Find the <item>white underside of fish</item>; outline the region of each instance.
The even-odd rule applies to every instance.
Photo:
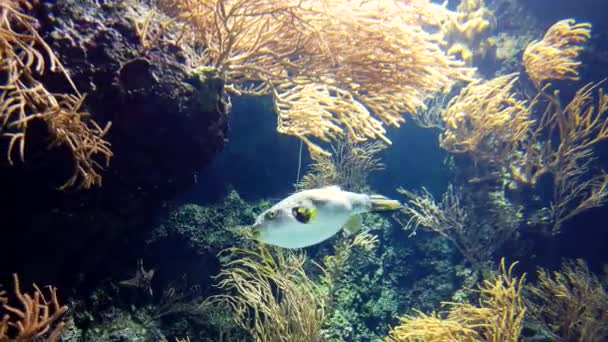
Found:
[[[345,214],[335,214],[330,217],[317,217],[314,221],[307,224],[300,223],[290,225],[288,228],[284,227],[270,231],[266,234],[262,233],[260,240],[269,244],[285,248],[302,248],[317,244],[330,238],[338,232],[349,219],[351,215]]]

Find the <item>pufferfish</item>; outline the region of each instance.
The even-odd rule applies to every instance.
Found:
[[[285,248],[302,248],[317,244],[328,239],[337,233],[343,228],[350,230],[357,230],[360,220],[359,214],[369,212],[392,211],[401,208],[400,202],[378,195],[372,195],[343,191],[339,186],[330,186],[321,188],[306,190],[295,193],[282,200],[258,216],[252,228],[254,238],[264,243]]]

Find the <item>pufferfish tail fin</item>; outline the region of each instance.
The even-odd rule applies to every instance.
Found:
[[[370,195],[371,203],[371,208],[370,212],[380,212],[395,211],[401,209],[403,205],[399,201],[390,199],[384,196],[380,195]]]

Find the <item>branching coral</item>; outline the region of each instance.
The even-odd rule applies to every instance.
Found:
[[[525,276],[517,277],[512,274],[515,263],[506,268],[504,258],[500,266],[499,273],[479,286],[479,307],[468,303],[445,303],[450,306],[446,319],[436,314],[426,315],[420,312],[418,316],[406,316],[401,319],[401,324],[391,330],[387,341],[494,341],[517,342],[521,333],[524,315],[526,310],[523,304],[521,292]]]
[[[384,136],[386,132],[381,121],[373,117],[367,108],[355,99],[350,92],[341,89],[335,86],[318,83],[310,83],[301,85],[294,85],[281,92],[275,92],[275,108],[278,113],[278,132],[297,136],[306,143],[313,155],[321,155],[330,156],[327,152],[308,138],[308,132],[316,132],[312,134],[326,142],[343,138],[344,125],[347,131],[346,139],[354,141],[364,141],[368,138],[380,137],[385,143],[390,144],[389,140]]]
[[[562,223],[585,210],[603,205],[608,195],[608,178],[604,172],[592,173],[591,164],[595,158],[592,147],[608,138],[608,96],[601,89],[597,90],[597,96],[593,95],[599,85],[589,84],[579,89],[569,103],[564,107],[561,102],[557,91],[550,95],[543,92],[547,105],[536,129],[522,142],[520,151],[512,156],[510,168],[511,173],[517,181],[533,185],[540,176],[549,172],[553,177],[553,196],[550,207],[551,233],[559,233]]]
[[[183,42],[191,39],[191,33],[183,23],[177,23],[175,18],[168,19],[161,13],[140,3],[138,5],[130,9],[129,17],[134,23],[136,32],[143,50],[146,51],[159,46],[163,43],[169,43],[178,46],[187,47]]]
[[[306,69],[324,83],[334,84],[351,93],[376,116],[386,123],[396,125],[403,121],[402,112],[416,113],[417,108],[424,107],[423,101],[432,93],[449,88],[455,80],[468,78],[472,70],[460,67],[461,63],[447,58],[440,48],[442,36],[438,34],[431,34],[423,29],[423,25],[439,25],[424,17],[429,11],[438,17],[446,14],[446,10],[424,1],[408,4],[389,1],[365,2],[357,6],[345,1],[336,1],[327,7],[318,9],[325,13],[314,27],[319,38],[313,41],[311,55],[319,54]]]
[[[462,200],[459,192],[450,185],[444,194],[440,202],[435,201],[433,195],[425,189],[420,192],[414,192],[399,188],[398,191],[407,197],[408,201],[400,211],[408,217],[406,222],[401,224],[404,229],[412,231],[411,235],[415,234],[417,228],[421,227],[437,233],[443,237],[451,241],[456,247],[472,264],[478,263],[477,250],[486,247],[477,243],[477,239],[473,236],[468,229],[468,220],[466,211],[461,203]]]
[[[534,186],[542,175],[551,174],[553,182],[553,197],[544,212],[548,213],[544,221],[549,223],[551,233],[558,233],[563,223],[582,211],[602,205],[608,196],[608,178],[604,172],[592,173],[592,164],[594,157],[593,147],[608,138],[608,123],[605,119],[608,111],[608,98],[601,89],[594,94],[599,85],[589,84],[580,88],[566,106],[562,105],[559,92],[549,92],[550,84],[540,85],[545,81],[553,79],[578,79],[576,68],[580,63],[577,59],[583,42],[589,38],[589,24],[576,24],[572,20],[556,23],[546,34],[542,41],[531,43],[524,54],[524,64],[530,77],[540,92],[529,102],[518,99],[514,86],[518,78],[517,74],[505,75],[486,82],[473,83],[462,90],[459,96],[451,100],[442,114],[445,128],[440,140],[441,146],[452,153],[467,153],[484,175],[479,179],[493,179],[512,186],[524,184]],[[540,111],[539,120],[531,120],[531,114],[536,111]]]
[[[227,293],[210,298],[211,303],[227,304],[232,308],[237,324],[250,333],[255,341],[321,341],[321,326],[325,310],[325,297],[321,288],[306,275],[304,268],[306,257],[302,254],[260,245],[254,251],[234,248],[225,251],[232,261],[226,262],[218,278],[218,287]]]
[[[572,19],[567,19],[556,23],[548,29],[542,40],[530,43],[526,48],[523,55],[523,61],[525,69],[530,78],[539,89],[541,87],[541,83],[548,80],[578,80],[578,73],[577,68],[580,64],[578,57],[583,45],[590,37],[591,24],[587,23],[577,23]]]
[[[510,74],[497,77],[489,81],[474,83],[469,85],[461,91],[460,95],[451,100],[442,115],[445,125],[445,130],[440,139],[441,147],[453,153],[470,153],[473,158],[480,160],[499,160],[508,156],[516,149],[518,141],[524,138],[533,122],[530,117],[530,110],[524,100],[517,99],[513,87],[518,78],[518,74]]]
[[[608,96],[600,90],[596,100],[592,94],[594,86],[589,85],[580,89],[572,100],[563,110],[557,109],[554,119],[555,128],[559,133],[560,139],[558,147],[549,157],[545,164],[553,174],[554,192],[551,208],[553,223],[553,233],[558,232],[563,222],[585,210],[603,205],[608,197],[608,176],[604,172],[596,173],[591,172],[591,162],[595,159],[593,155],[592,146],[599,142],[608,138],[608,121],[605,116],[608,112]]]
[[[384,169],[384,165],[376,155],[387,147],[385,144],[378,141],[355,144],[348,142],[339,142],[332,146],[332,156],[312,154],[313,162],[308,173],[304,175],[298,184],[296,184],[296,188],[301,189],[308,189],[331,185],[338,185],[349,191],[362,192],[366,191],[368,187],[367,183],[367,179],[370,173]]]
[[[354,248],[358,247],[367,252],[372,252],[378,244],[378,239],[377,237],[366,232],[362,232],[351,238],[342,240],[337,244],[335,246],[334,254],[323,257],[323,273],[321,280],[328,295],[328,300],[332,296],[334,287],[351,255]]]
[[[456,321],[441,318],[438,314],[434,312],[428,315],[418,311],[416,316],[406,315],[400,318],[401,323],[390,331],[387,341],[392,342],[421,342],[468,341],[480,341],[479,334],[474,330]]]
[[[415,234],[418,227],[437,233],[451,242],[473,267],[479,268],[507,241],[512,239],[521,222],[521,209],[507,201],[504,197],[504,193],[490,192],[484,204],[472,203],[469,198],[465,201],[462,190],[449,185],[440,202],[436,201],[432,194],[425,189],[419,192],[414,192],[399,188],[399,192],[409,199],[400,212],[406,216],[407,221],[403,221],[399,216],[394,216],[397,221],[401,223],[403,229],[412,231],[411,235]]]
[[[550,84],[540,85],[545,81],[553,79],[578,79],[576,68],[580,63],[577,59],[583,42],[589,38],[589,23],[576,24],[572,20],[559,22],[549,29],[542,41],[531,43],[526,50],[523,60],[527,72],[540,92],[528,103],[518,98],[514,87],[518,74],[505,75],[482,83],[473,83],[462,90],[459,96],[451,100],[442,116],[446,128],[440,140],[441,146],[452,153],[466,153],[485,170],[490,170],[490,176],[511,186],[522,184],[534,186],[542,175],[551,174],[553,182],[553,197],[546,211],[551,233],[558,233],[563,222],[585,210],[603,205],[608,194],[608,177],[602,172],[593,174],[591,168],[594,157],[593,147],[608,137],[608,122],[605,117],[608,110],[608,98],[601,89],[593,96],[598,85],[589,84],[580,88],[566,106],[562,105],[559,92],[549,93]],[[541,112],[538,120],[532,120],[531,114],[534,110]]]
[[[335,254],[324,257],[323,266],[315,264],[319,269],[319,283],[309,277],[305,271],[305,265],[308,260],[304,254],[288,250],[259,245],[252,249],[231,248],[224,251],[222,255],[226,260],[218,277],[217,286],[225,293],[207,298],[197,309],[209,312],[210,308],[230,308],[238,325],[250,334],[255,341],[323,341],[321,327],[331,302],[334,286],[355,247],[371,253],[378,241],[376,236],[364,232],[343,240],[336,247]]]
[[[600,85],[588,84],[580,88],[566,106],[562,105],[559,92],[548,93],[549,84],[541,87],[542,82],[549,80],[578,80],[578,57],[584,43],[590,36],[591,25],[587,23],[577,23],[573,20],[563,20],[552,26],[541,41],[531,43],[526,49],[523,58],[524,65],[529,76],[539,90],[538,103],[546,104],[541,118],[521,141],[519,149],[508,158],[510,176],[518,182],[534,185],[540,176],[549,173],[553,178],[553,196],[549,210],[552,234],[559,233],[562,223],[585,210],[602,205],[608,196],[608,178],[604,172],[592,173],[591,164],[594,159],[593,147],[598,143],[608,138],[608,122],[605,117],[608,112],[608,97],[601,88],[597,92],[597,97],[593,94]]]
[[[445,109],[449,94],[445,93],[442,93],[437,95],[431,99],[426,103],[426,110],[420,112],[416,115],[411,118],[418,126],[425,128],[435,128],[443,131],[445,127],[445,123],[443,122],[442,113]]]
[[[353,3],[349,1],[336,1],[328,2],[283,0],[279,1],[256,0],[238,1],[223,0],[207,1],[175,0],[166,2],[175,11],[180,19],[190,23],[198,37],[207,46],[208,64],[216,67],[224,73],[230,89],[237,93],[273,94],[279,118],[278,132],[300,137],[313,152],[328,154],[313,139],[328,141],[344,136],[354,141],[381,139],[389,143],[383,124],[398,126],[403,122],[403,113],[415,113],[433,93],[448,89],[458,80],[469,80],[473,71],[446,55],[440,47],[443,42],[442,34],[431,29],[439,27],[448,14],[447,10],[426,0],[410,1],[406,3],[387,1]]]
[[[436,202],[432,194],[424,188],[420,193],[414,192],[399,188],[398,192],[404,195],[408,198],[408,203],[401,209],[409,218],[406,224],[402,226],[407,230],[412,230],[412,234],[415,234],[416,229],[421,226],[437,232],[447,237],[446,230],[464,230],[467,217],[466,211],[462,208],[460,193],[450,185],[444,194],[440,203]]]
[[[206,64],[215,67],[225,73],[226,79],[230,82],[229,89],[238,92],[261,94],[270,92],[269,84],[253,89],[249,88],[243,83],[248,80],[267,82],[271,80],[276,81],[287,78],[285,72],[289,66],[296,66],[289,59],[301,52],[305,43],[302,26],[306,25],[303,20],[304,8],[299,2],[263,0],[247,0],[243,1],[223,0],[198,1],[190,0],[168,0],[161,3],[166,10],[175,14],[178,19],[187,22],[200,41],[207,47],[206,56]]]
[[[597,277],[590,272],[583,260],[564,262],[559,271],[551,273],[544,269],[539,269],[537,285],[528,285],[528,298],[527,305],[532,316],[539,325],[557,341],[579,341],[594,342],[605,341],[608,337],[608,294]]]
[[[104,160],[106,167],[112,155],[110,144],[103,139],[111,125],[103,128],[87,118],[88,113],[80,111],[85,98],[76,91],[76,95],[52,94],[36,79],[48,69],[52,72],[61,71],[71,86],[75,89],[74,85],[61,64],[50,48],[38,34],[35,28],[37,24],[36,19],[24,14],[22,6],[27,8],[31,5],[29,1],[18,2],[4,1],[0,3],[0,54],[1,58],[0,71],[3,81],[0,87],[0,137],[9,138],[7,160],[13,165],[13,154],[17,152],[22,162],[25,158],[25,146],[28,124],[34,120],[41,120],[46,123],[52,146],[63,146],[69,150],[74,160],[73,175],[61,188],[73,187],[86,188],[101,184],[101,176],[99,172],[104,167],[95,160],[100,157]]]
[[[0,341],[5,342],[11,341],[22,342],[32,341],[37,338],[42,338],[46,341],[54,342],[59,340],[66,324],[60,320],[62,316],[67,310],[67,306],[60,305],[57,296],[57,289],[53,287],[49,287],[50,298],[48,301],[40,289],[34,284],[34,294],[22,293],[18,277],[15,273],[13,276],[14,284],[14,295],[20,303],[21,307],[9,305],[7,298],[3,303],[0,310]]]
[[[513,276],[512,271],[517,262],[510,265],[507,270],[504,258],[500,262],[499,274],[489,279],[485,279],[479,287],[479,307],[461,303],[453,304],[448,318],[457,320],[469,327],[479,327],[481,340],[488,341],[518,342],[520,336],[526,311],[521,292],[525,278],[525,274],[519,277]]]

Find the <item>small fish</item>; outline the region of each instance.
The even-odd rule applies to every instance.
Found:
[[[383,196],[363,194],[344,191],[337,186],[329,186],[321,188],[306,190],[293,194],[278,203],[258,216],[255,223],[252,227],[254,237],[261,242],[285,248],[301,248],[317,244],[333,236],[343,228],[355,232],[360,226],[360,218],[359,214],[369,212],[392,211],[401,208],[401,204],[397,201],[389,199]]]

